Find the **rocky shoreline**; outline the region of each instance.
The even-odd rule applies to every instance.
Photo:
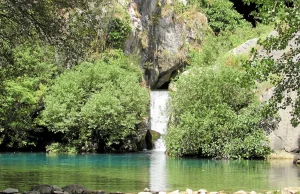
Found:
[[[125,193],[117,191],[118,192],[106,192],[102,190],[89,190],[84,187],[80,185],[68,185],[64,187],[61,188],[57,186],[53,186],[45,184],[41,184],[43,185],[37,185],[33,187],[30,191],[26,191],[22,193],[17,189],[13,188],[8,188],[2,191],[0,191],[0,194],[135,194],[133,193]],[[220,191],[216,191],[210,192],[204,189],[201,189],[197,191],[194,191],[190,189],[186,189],[185,191],[181,191],[177,190],[171,192],[157,191],[151,191],[145,187],[144,191],[140,192],[136,192],[136,194],[229,194],[228,192]],[[300,192],[300,187],[287,187],[289,188],[285,188],[282,190],[276,190],[265,192],[263,193],[265,194],[299,194]],[[248,192],[242,190],[232,193],[235,194],[262,194],[262,193],[258,193],[254,191]]]

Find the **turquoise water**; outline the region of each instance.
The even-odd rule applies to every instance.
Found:
[[[289,186],[300,186],[300,168],[292,164],[290,160],[286,161],[220,161],[201,159],[179,159],[167,157],[162,153],[153,151],[128,154],[97,154],[75,155],[48,155],[44,153],[10,153],[0,154],[0,190],[10,187],[18,188],[22,191],[29,190],[33,185],[40,184],[48,184],[62,186],[70,184],[80,184],[90,189],[99,189],[112,192],[118,191],[127,192],[138,192],[147,187],[154,191],[162,190],[169,191],[178,189],[181,190],[188,188],[195,190],[202,189],[206,189],[210,191],[218,191],[223,190],[229,192],[237,191],[242,189],[248,191],[263,191],[279,189]]]

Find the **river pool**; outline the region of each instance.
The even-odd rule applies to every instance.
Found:
[[[40,184],[46,184],[62,186],[70,184],[80,184],[89,189],[99,189],[112,192],[120,191],[125,192],[138,192],[148,188],[154,191],[170,191],[178,189],[183,190],[189,188],[193,190],[204,189],[211,191],[218,191],[223,190],[229,192],[233,192],[239,190],[251,191],[253,190],[261,192],[270,190],[281,189],[285,187],[300,186],[300,168],[292,164],[291,160],[281,160],[263,161],[259,160],[237,161],[224,161],[204,159],[183,159],[167,157],[162,152],[150,151],[145,152],[122,154],[93,154],[71,155],[50,155],[43,153],[4,153],[0,154],[0,190],[10,187],[17,188],[22,191],[28,191],[33,185]]]

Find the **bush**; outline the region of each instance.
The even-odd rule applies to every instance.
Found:
[[[0,78],[0,150],[30,149],[39,148],[37,135],[36,134],[44,131],[37,124],[37,118],[43,108],[43,98],[47,91],[48,86],[52,81],[58,72],[58,68],[54,64],[52,60],[54,56],[53,48],[45,46],[27,44],[26,46],[22,45],[17,45],[12,51],[12,61],[4,68],[0,68],[0,75],[3,74]],[[40,137],[40,140],[43,141],[44,137]]]
[[[112,53],[107,53],[102,56],[102,59],[93,63],[89,62],[85,62],[74,69],[65,73],[57,79],[50,92],[45,99],[45,109],[43,113],[43,120],[45,125],[52,131],[56,133],[62,133],[64,138],[62,143],[77,147],[77,151],[81,151],[82,147],[86,147],[97,144],[100,151],[107,151],[118,150],[125,139],[136,135],[138,131],[136,126],[147,113],[148,97],[147,89],[140,86],[142,75],[136,62],[119,51],[115,51]]]
[[[244,20],[241,14],[238,13],[233,7],[233,3],[228,0],[213,0],[215,1],[207,0],[194,0],[190,1],[191,4],[195,4],[200,7],[201,11],[206,14],[206,15],[208,19],[208,23],[209,25],[215,33],[219,33],[219,32],[228,30],[230,31],[234,30],[243,26],[251,26],[251,24]]]
[[[243,72],[230,67],[218,66],[213,66],[196,69],[191,69],[187,75],[183,75],[175,82],[176,92],[171,93],[172,100],[171,103],[171,121],[166,138],[167,149],[170,155],[181,156],[191,155],[216,157],[225,158],[244,158],[263,157],[269,153],[268,141],[260,124],[263,117],[263,107],[254,103],[254,95],[251,88],[255,83],[250,81],[245,82]]]

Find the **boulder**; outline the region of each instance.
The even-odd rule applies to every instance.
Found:
[[[53,194],[54,192],[54,190],[52,186],[50,185],[44,184],[40,184],[42,185],[37,185],[32,187],[31,191],[37,191],[41,194]]]
[[[81,185],[71,184],[73,185],[68,185],[64,187],[60,188],[65,192],[68,192],[70,194],[81,194],[86,192],[87,190],[86,188]]]
[[[150,192],[140,192],[137,194],[153,194]]]
[[[187,188],[186,190],[186,194],[193,194],[193,191],[192,190]]]
[[[2,191],[3,194],[12,194],[17,193],[20,191],[17,189],[12,188],[8,188]]]
[[[55,185],[53,187],[52,185],[54,192],[57,191],[61,191],[62,193],[62,189],[59,187]]]
[[[290,187],[288,188],[284,188],[281,193],[284,194],[298,194],[300,191],[300,187]]]
[[[207,194],[208,193],[207,190],[203,189],[199,189],[201,190],[198,190],[198,194]]]
[[[235,194],[246,194],[248,193],[243,190],[241,190],[234,193]]]
[[[168,193],[171,194],[179,194],[180,193],[179,190],[175,190],[175,191]]]

